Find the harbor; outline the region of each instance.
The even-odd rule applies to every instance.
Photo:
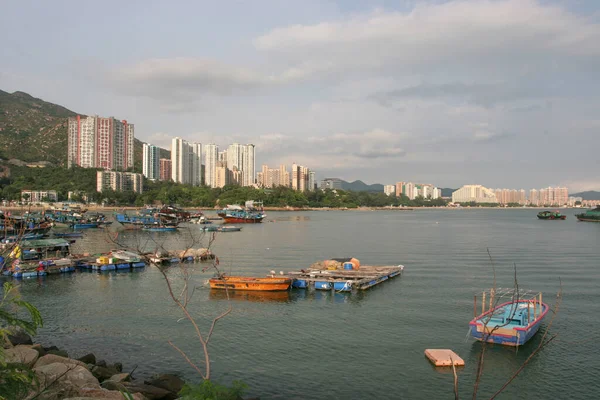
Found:
[[[208,282],[214,275],[210,262],[178,264],[188,236],[207,242],[209,235],[200,231],[201,224],[181,224],[178,232],[155,233],[126,229],[115,222],[106,230],[119,233],[118,240],[129,248],[139,248],[148,238],[158,236],[161,247],[167,250],[163,272],[180,284],[179,264],[191,271],[190,286],[196,288],[193,301],[209,317],[220,314],[231,303],[234,311],[216,327],[213,354],[216,373],[245,368],[235,376],[251,384],[250,395],[292,398],[301,392],[304,399],[320,399],[320,393],[335,393],[350,399],[357,391],[378,399],[400,390],[410,397],[439,398],[451,394],[452,374],[446,366],[435,367],[424,354],[425,349],[450,349],[466,364],[458,368],[460,383],[472,381],[481,342],[467,334],[473,314],[473,294],[491,285],[492,275],[485,247],[489,246],[495,259],[499,287],[513,283],[513,261],[518,264],[519,283],[543,292],[543,301],[550,306],[558,284],[552,277],[562,273],[565,287],[576,284],[585,296],[575,300],[578,306],[593,309],[593,280],[584,277],[594,276],[595,253],[587,251],[598,225],[581,223],[569,216],[553,230],[529,210],[472,210],[462,213],[431,210],[423,213],[317,212],[268,212],[276,223],[246,224],[240,232],[217,234],[210,251],[219,258],[218,270],[231,276],[290,278],[297,284],[284,292],[211,289]],[[101,255],[108,256],[118,246],[108,241],[105,229],[87,229],[78,237],[64,237],[75,256],[86,259],[88,268],[77,267],[70,273],[55,273],[19,278],[22,297],[34,301],[46,319],[38,340],[72,350],[76,356],[90,350],[90,344],[109,359],[123,359],[125,369],[140,365],[138,372],[141,376],[151,375],[158,356],[162,370],[181,370],[185,379],[194,379],[194,373],[181,365],[181,358],[166,342],[185,343],[189,336],[169,300],[162,272],[149,261],[144,268],[124,267],[90,268]],[[493,351],[487,352],[484,388],[502,385],[506,369],[515,370],[537,344],[550,319],[549,311],[537,334],[515,352],[516,348],[492,343]],[[568,393],[585,393],[585,372],[560,366],[564,361],[586,363],[584,353],[594,349],[585,343],[579,353],[552,346],[537,356],[547,364],[542,371],[530,370],[537,380],[545,381],[546,374],[560,375],[584,385],[570,388]],[[555,325],[554,332],[590,339],[583,316],[571,312],[575,325]],[[383,377],[401,370],[402,382],[374,385],[364,372],[366,368]],[[336,291],[349,280],[355,283],[370,277],[382,281],[366,290]],[[551,394],[543,389],[532,392],[517,380],[507,396]],[[563,240],[565,234],[577,236],[578,247],[550,248],[542,244]],[[576,257],[579,263],[567,276],[555,257]],[[302,381],[288,372],[298,371],[315,382],[314,391],[304,391]],[[511,230],[513,225],[525,223],[529,232],[543,232],[543,239]],[[153,241],[140,255],[144,258],[155,253]],[[331,290],[314,287],[318,280],[331,283]],[[349,350],[363,363],[348,362]],[[337,379],[341,370],[352,379],[342,382]],[[398,269],[400,264],[405,266],[396,277],[384,277]],[[327,368],[317,366],[315,360],[327,359]],[[329,346],[315,339],[315,331],[326,340]],[[259,366],[267,372],[257,375],[252,366]],[[477,299],[477,317],[482,313],[481,299]],[[295,279],[307,281],[306,287],[301,289]],[[444,334],[430,327],[444,326]],[[349,260],[359,259],[358,270]],[[345,261],[352,264],[352,269],[344,269]],[[457,229],[468,230],[456,236]],[[348,256],[336,261],[333,256]],[[246,350],[255,347],[259,354]]]

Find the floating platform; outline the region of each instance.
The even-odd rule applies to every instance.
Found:
[[[425,349],[425,355],[435,366],[440,367],[449,367],[453,365],[456,366],[464,366],[465,364],[464,360],[456,354],[456,353],[449,349]]]
[[[164,256],[158,256],[150,254],[146,255],[151,262],[157,264],[174,264],[186,262],[199,262],[210,261],[215,259],[215,255],[211,253],[206,255],[199,256],[187,255],[183,257],[171,256],[170,255]]]
[[[346,270],[320,270],[312,269],[290,272],[287,275],[293,279],[292,284],[292,288],[305,289],[312,287],[318,290],[334,290],[338,292],[350,292],[354,290],[365,290],[389,279],[398,276],[402,274],[404,267],[402,264],[397,266],[362,266],[358,269]]]

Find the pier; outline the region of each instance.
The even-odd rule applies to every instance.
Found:
[[[362,266],[358,269],[350,269],[322,270],[312,269],[289,272],[287,275],[293,279],[292,284],[292,288],[305,289],[312,287],[317,290],[333,290],[339,292],[350,292],[354,290],[366,290],[389,279],[393,278],[402,274],[404,267],[402,264],[397,266]]]

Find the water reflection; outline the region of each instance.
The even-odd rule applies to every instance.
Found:
[[[214,300],[227,300],[227,295],[229,294],[229,299],[235,301],[267,302],[290,302],[290,291],[276,291],[270,292],[266,291],[262,292],[258,291],[255,292],[251,291],[231,291],[227,292],[223,290],[210,290],[209,295],[209,299]]]

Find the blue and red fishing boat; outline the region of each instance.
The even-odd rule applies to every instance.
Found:
[[[478,340],[493,343],[511,346],[519,346],[524,344],[536,334],[539,329],[543,319],[549,310],[548,305],[542,302],[542,293],[533,294],[527,291],[518,291],[514,289],[494,289],[482,292],[481,314],[477,316],[477,295],[474,301],[474,319],[469,323],[471,335]],[[510,299],[503,303],[502,299]]]

